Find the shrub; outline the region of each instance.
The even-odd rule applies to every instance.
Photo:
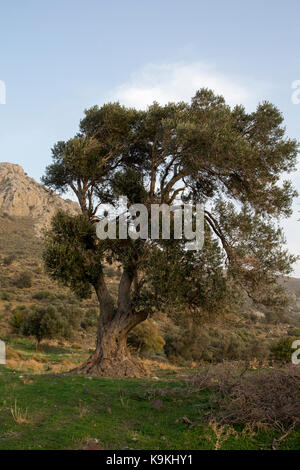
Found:
[[[289,337],[285,337],[280,339],[276,342],[271,345],[271,350],[273,357],[276,361],[285,362],[291,362],[291,356],[293,351],[292,346],[293,341],[298,338]]]
[[[63,293],[57,293],[56,295],[57,299],[61,300],[62,301],[66,300],[67,298],[67,294]]]
[[[98,313],[96,309],[92,309],[92,308],[86,311],[84,318],[81,322],[81,327],[86,330],[97,326],[98,320]]]
[[[186,360],[190,360],[201,361],[199,360],[210,361],[214,358],[209,350],[210,339],[207,331],[200,331],[197,329],[185,328],[185,329],[175,332],[175,334],[170,333],[166,335],[166,343],[164,349],[166,356],[170,359],[177,362],[178,357]]]
[[[23,305],[17,307],[13,310],[12,315],[9,321],[9,323],[14,333],[15,333],[19,334],[22,330],[23,324],[29,313],[29,310]]]
[[[30,288],[32,285],[32,274],[29,272],[22,272],[17,279],[16,278],[15,284],[17,287],[22,289],[25,288]]]
[[[7,292],[1,292],[0,295],[0,299],[4,301],[8,301],[12,300],[12,296],[13,297],[11,293]]]
[[[215,326],[195,325],[189,325],[184,328],[175,329],[171,328],[166,335],[166,339],[165,352],[168,358],[176,361],[181,358],[185,360],[200,361],[216,363],[226,360],[251,360],[255,358],[259,360],[266,360],[270,354],[269,345],[266,340],[257,339],[252,332],[244,328],[235,332],[225,331]]]
[[[58,304],[56,307],[61,318],[62,324],[61,336],[65,338],[70,338],[73,336],[73,332],[78,330],[80,328],[80,324],[82,317],[82,312],[76,305],[72,305]]]
[[[128,337],[128,344],[132,346],[134,349],[143,354],[151,351],[156,352],[160,352],[164,349],[165,341],[160,334],[158,328],[156,324],[153,320],[147,320],[133,329],[130,333]]]
[[[231,364],[224,363],[195,375],[192,379],[195,390],[210,390],[215,392],[213,396],[214,404],[218,406],[219,418],[223,423],[253,425],[269,424],[275,426],[291,426],[300,423],[299,395],[300,391],[300,367],[291,365],[280,368],[247,372],[239,366],[235,367]],[[208,419],[212,417],[208,415]]]
[[[55,297],[50,291],[46,290],[43,290],[39,291],[32,296],[33,299],[40,300],[53,300],[54,296]]]
[[[291,336],[298,337],[300,340],[300,328],[290,328],[288,331],[288,335]]]

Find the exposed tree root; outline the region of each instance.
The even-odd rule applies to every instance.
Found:
[[[148,376],[150,375],[147,367],[139,360],[130,356],[124,357],[120,359],[100,358],[95,356],[95,353],[84,363],[77,368],[70,371],[71,373],[75,373],[81,375],[97,376],[116,377],[120,378],[123,377],[131,377],[138,378]]]

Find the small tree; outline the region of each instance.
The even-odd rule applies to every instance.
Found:
[[[190,103],[170,103],[164,107],[155,103],[144,112],[126,108],[117,103],[89,109],[80,124],[80,133],[66,142],[58,142],[53,149],[53,163],[47,167],[43,181],[48,187],[62,193],[72,189],[78,200],[83,215],[73,217],[60,213],[55,216],[45,240],[46,244],[44,259],[47,271],[51,277],[63,282],[79,295],[86,298],[93,288],[99,300],[100,310],[95,353],[77,370],[84,373],[102,375],[135,376],[145,374],[144,366],[129,355],[126,345],[128,333],[156,310],[165,311],[171,309],[186,315],[192,315],[199,321],[228,309],[237,298],[239,290],[245,290],[253,301],[268,305],[274,304],[280,309],[284,303],[283,291],[277,284],[277,276],[288,274],[295,259],[283,249],[284,238],[275,220],[291,213],[291,203],[296,193],[288,180],[281,183],[282,174],[295,168],[298,146],[297,141],[286,138],[281,113],[268,102],[261,103],[254,112],[248,114],[242,106],[230,108],[221,96],[215,96],[212,91],[204,89],[197,92]],[[205,203],[205,240],[203,249],[198,253],[185,250],[185,240],[122,240],[98,240],[93,221],[100,204],[110,203],[116,205],[119,195],[127,196],[129,204],[142,203],[148,207],[152,204]],[[116,301],[106,283],[104,265],[114,262],[123,267]]]
[[[31,336],[35,337],[36,341],[36,349],[38,349],[40,344],[42,340],[47,339],[51,339],[57,336],[61,333],[63,325],[62,319],[55,308],[51,306],[46,307],[34,307],[30,313],[26,317],[22,326],[22,334],[25,336]]]

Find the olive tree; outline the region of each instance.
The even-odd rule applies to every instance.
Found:
[[[290,216],[292,200],[296,193],[289,181],[282,181],[282,175],[295,169],[297,142],[286,137],[281,113],[268,101],[258,105],[256,111],[249,113],[241,106],[229,107],[223,98],[206,89],[202,89],[192,98],[191,103],[170,103],[164,106],[155,103],[145,111],[123,107],[117,102],[86,110],[77,135],[66,142],[58,142],[53,149],[53,162],[47,167],[43,182],[50,188],[61,193],[73,191],[81,209],[81,215],[71,217],[62,213],[57,214],[45,239],[44,261],[49,275],[65,284],[82,297],[88,296],[94,290],[99,301],[100,310],[95,351],[87,361],[78,368],[78,372],[101,375],[138,376],[145,373],[144,366],[129,354],[126,341],[128,333],[156,310],[165,311],[172,309],[183,315],[193,315],[196,319],[218,314],[242,297],[243,290],[255,301],[280,308],[285,300],[277,281],[279,275],[288,274],[295,259],[286,251],[282,232],[278,225],[279,218]],[[96,234],[95,218],[103,204],[117,205],[119,196],[126,196],[129,204],[140,203],[150,209],[152,204],[180,205],[202,203],[205,208],[205,238],[202,250],[187,250],[186,238],[174,239],[175,217],[171,217],[171,240],[146,238],[124,239],[120,236],[120,216],[116,219],[117,239],[99,239]],[[117,298],[112,295],[105,278],[104,267],[108,263],[117,263],[122,269]]]

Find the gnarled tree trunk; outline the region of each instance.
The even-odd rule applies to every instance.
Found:
[[[96,348],[94,352],[86,362],[72,372],[92,375],[103,376],[126,377],[139,377],[147,375],[148,372],[144,365],[136,358],[132,357],[127,347],[127,337],[129,332],[137,325],[147,318],[147,314],[143,312],[136,312],[132,309],[130,292],[133,276],[124,272],[120,281],[118,299],[118,306],[116,307],[106,287],[103,276],[99,281],[97,286],[95,286],[100,305],[100,313],[98,327]]]

